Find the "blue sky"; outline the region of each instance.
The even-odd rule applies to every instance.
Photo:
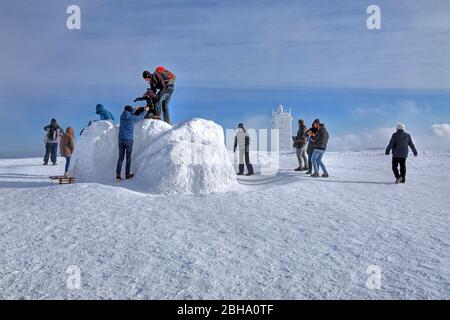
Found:
[[[398,121],[405,122],[409,131],[416,135],[420,147],[450,149],[450,134],[446,125],[450,122],[450,1],[330,1],[232,1],[118,1],[94,0],[84,1],[5,1],[0,4],[1,75],[0,80],[0,136],[1,142],[0,157],[40,156],[43,148],[43,127],[54,116],[62,126],[73,126],[78,133],[88,121],[96,118],[94,111],[96,103],[102,103],[118,117],[123,107],[145,91],[145,84],[141,77],[142,71],[162,64],[177,74],[177,85],[171,104],[173,120],[177,122],[195,117],[211,118],[227,128],[235,127],[238,122],[244,121],[248,127],[270,128],[270,111],[279,104],[292,108],[295,118],[305,118],[308,123],[318,116],[327,124],[333,137],[331,144],[332,149],[353,149],[384,146],[392,129]],[[80,5],[82,15],[82,30],[66,29],[66,8],[72,4]],[[371,31],[366,28],[366,9],[372,3],[381,7],[382,29]]]

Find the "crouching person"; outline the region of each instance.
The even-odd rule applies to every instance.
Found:
[[[131,158],[133,146],[134,136],[134,124],[145,118],[146,112],[143,112],[138,115],[134,115],[134,111],[132,106],[126,106],[120,118],[120,122],[118,142],[119,150],[119,157],[117,165],[116,174],[116,180],[121,180],[121,174],[123,162],[126,154],[126,167],[125,171],[126,175],[126,180],[131,178],[135,175],[130,173],[131,165]],[[149,107],[145,107],[145,111],[149,111]]]
[[[69,174],[68,172],[69,170],[71,158],[75,147],[74,140],[74,130],[72,127],[68,127],[63,135],[60,140],[60,150],[61,156],[65,158],[66,160],[65,171],[64,175],[66,178]]]
[[[254,174],[253,167],[250,161],[249,152],[250,138],[242,123],[238,124],[238,131],[235,138],[234,149],[234,153],[239,145],[239,171],[238,175],[244,175],[244,157],[248,172],[246,176],[250,176]]]
[[[395,183],[406,183],[406,160],[408,156],[409,151],[408,147],[410,147],[413,152],[414,156],[419,155],[410,135],[405,132],[405,125],[401,123],[397,125],[397,130],[392,136],[389,144],[386,149],[386,155],[389,155],[392,149],[392,169],[396,179]],[[400,174],[398,168],[400,165]]]

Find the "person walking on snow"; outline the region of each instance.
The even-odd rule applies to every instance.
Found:
[[[293,136],[294,143],[293,145],[296,150],[296,155],[299,163],[299,167],[294,171],[301,171],[308,170],[308,161],[306,153],[306,151],[308,144],[307,139],[305,135],[307,131],[307,127],[304,125],[304,121],[305,120],[301,119],[298,122],[299,128],[296,136],[294,138]]]
[[[110,112],[101,104],[97,104],[96,107],[96,115],[97,113],[100,117],[100,120],[107,120],[114,121],[114,117],[111,112]]]
[[[52,119],[50,125],[44,126],[45,135],[44,139],[46,150],[43,161],[43,165],[48,165],[49,157],[53,164],[53,165],[57,165],[57,151],[60,137],[64,131],[57,123],[56,119]]]
[[[157,67],[153,74],[148,71],[143,71],[143,77],[145,81],[148,81],[151,89],[156,95],[156,101],[154,113],[153,118],[161,119],[161,114],[163,114],[164,121],[170,125],[170,118],[169,105],[172,95],[174,91],[174,85],[176,77],[173,73],[162,67]]]
[[[317,129],[314,126],[314,122],[309,130],[306,132],[305,136],[307,140],[308,145],[306,151],[306,152],[308,156],[308,171],[305,173],[309,175],[312,174],[313,165],[312,164],[312,156],[314,149],[314,143],[312,140],[312,139],[315,135],[317,133]]]
[[[310,177],[319,177],[319,165],[323,172],[322,178],[323,177],[328,179],[329,175],[324,164],[322,160],[324,154],[326,150],[329,138],[329,134],[324,124],[319,121],[321,120],[316,119],[313,124],[317,131],[317,132],[312,140],[314,143],[314,150],[312,154],[312,161],[314,172]]]
[[[244,156],[245,158],[245,162],[248,171],[247,176],[250,176],[254,174],[253,167],[250,161],[249,154],[250,137],[244,127],[243,123],[238,124],[238,130],[235,137],[234,148],[234,153],[239,145],[239,170],[238,175],[244,175]]]
[[[417,157],[418,153],[416,148],[412,140],[411,135],[405,132],[405,124],[399,123],[396,128],[397,130],[392,136],[389,144],[386,149],[385,154],[389,155],[392,149],[392,169],[396,179],[395,183],[406,183],[406,162],[408,155],[409,151],[408,146],[412,150],[415,157]],[[398,168],[400,165],[400,174]]]
[[[134,124],[145,118],[146,112],[143,112],[138,115],[134,115],[134,111],[132,106],[125,106],[124,110],[120,118],[120,123],[118,140],[119,152],[119,158],[117,163],[116,174],[116,180],[121,180],[121,174],[123,162],[126,154],[126,180],[131,178],[135,175],[130,173],[131,165],[131,158],[133,146],[134,138]],[[149,108],[147,107],[144,109],[148,112]]]
[[[61,156],[65,158],[66,160],[65,171],[64,176],[67,177],[69,173],[68,174],[71,158],[75,147],[74,140],[74,130],[72,127],[68,127],[65,134],[61,137],[60,142],[60,150]]]

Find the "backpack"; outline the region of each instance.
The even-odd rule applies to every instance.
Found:
[[[155,73],[156,73],[160,74],[163,78],[167,86],[173,86],[175,82],[176,78],[176,77],[173,73],[161,66],[160,66],[155,69]]]
[[[50,126],[47,136],[48,139],[51,140],[56,140],[57,136],[57,128],[56,128],[52,126]]]

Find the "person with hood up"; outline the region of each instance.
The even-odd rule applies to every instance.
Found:
[[[68,173],[70,165],[71,158],[75,147],[74,138],[74,130],[72,127],[68,127],[65,134],[61,137],[60,142],[60,150],[61,156],[65,158],[66,160],[65,171],[64,176],[67,177],[69,173]]]
[[[100,116],[100,120],[107,120],[114,121],[114,117],[111,112],[110,112],[101,104],[97,104],[96,107],[96,114]]]
[[[322,160],[324,154],[326,150],[329,138],[329,134],[324,124],[320,122],[317,118],[312,125],[318,130],[312,140],[314,143],[314,150],[312,154],[312,164],[314,169],[314,173],[310,177],[319,177],[319,165],[322,170],[324,174],[321,176],[328,179],[329,175],[324,164]]]
[[[413,152],[414,156],[417,157],[418,153],[416,148],[412,140],[411,135],[405,132],[405,124],[399,123],[396,128],[397,130],[392,136],[389,144],[386,149],[385,154],[389,155],[392,149],[392,168],[394,175],[396,179],[395,183],[406,183],[406,162],[409,152],[409,147]],[[400,174],[398,168],[400,165]]]
[[[238,124],[238,131],[235,137],[234,148],[234,153],[239,145],[239,170],[238,175],[244,175],[244,157],[245,159],[245,163],[247,167],[247,172],[248,170],[247,176],[250,176],[254,174],[253,167],[250,161],[249,152],[250,141],[250,137],[244,127],[243,123]]]
[[[294,171],[307,171],[309,167],[308,166],[308,161],[306,153],[307,148],[308,144],[307,139],[305,135],[307,131],[307,127],[305,126],[303,118],[298,121],[299,128],[296,136],[294,137],[293,138],[294,142],[293,146],[296,150],[296,155],[299,163],[299,167]]]
[[[45,134],[44,139],[46,150],[43,161],[43,165],[48,165],[49,157],[53,164],[53,165],[57,165],[57,151],[60,137],[64,131],[57,123],[56,119],[51,119],[51,124],[44,127]]]
[[[142,112],[138,115],[134,115],[134,111],[132,106],[125,106],[124,110],[120,118],[120,123],[118,140],[119,152],[119,157],[116,170],[116,180],[120,181],[123,162],[126,154],[126,179],[131,179],[135,175],[130,173],[131,165],[131,158],[133,146],[134,138],[134,124],[144,119],[145,116],[149,109],[148,107],[144,107],[146,112]]]

